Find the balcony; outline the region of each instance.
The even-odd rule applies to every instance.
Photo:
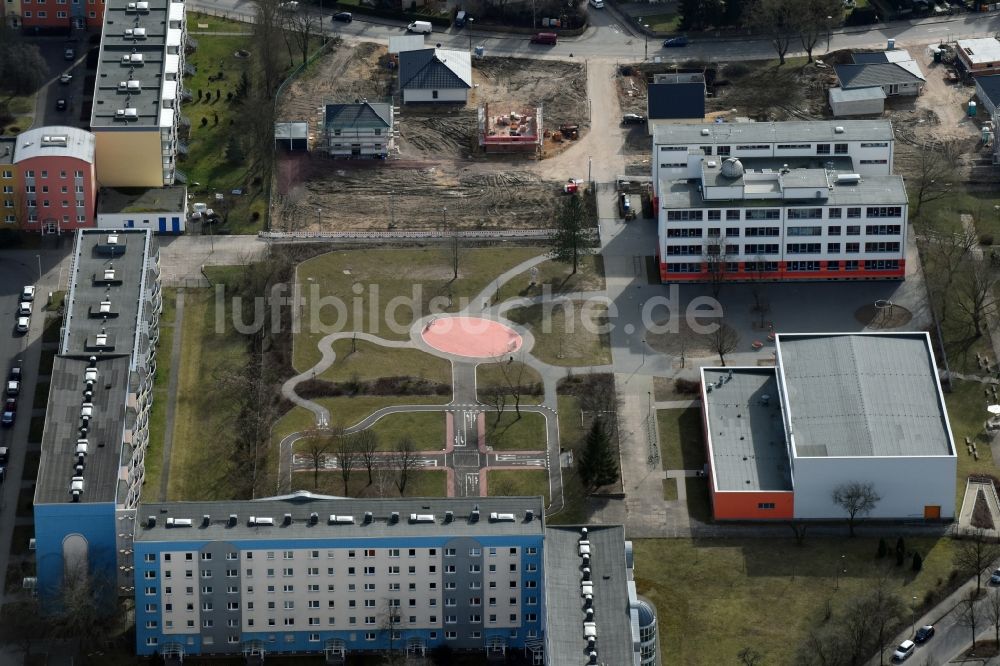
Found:
[[[185,35],[186,43],[186,48],[185,46],[187,52],[191,52],[197,49],[199,45],[197,40],[188,35]]]

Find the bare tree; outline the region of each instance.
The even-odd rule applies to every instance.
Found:
[[[763,328],[766,320],[766,316],[770,309],[770,305],[765,297],[765,285],[764,280],[769,271],[767,270],[769,263],[764,254],[757,254],[752,262],[750,262],[750,271],[753,281],[751,289],[751,293],[753,298],[753,310],[759,314],[759,326]]]
[[[807,523],[798,521],[791,521],[789,525],[793,532],[793,533],[797,547],[803,545],[806,536],[808,524]]]
[[[348,486],[350,477],[353,470],[359,462],[360,457],[357,447],[357,440],[353,437],[340,435],[335,439],[334,450],[336,454],[338,467],[343,483],[344,495],[349,496]]]
[[[959,540],[954,555],[955,566],[968,575],[976,576],[976,597],[980,594],[982,574],[986,572],[1000,556],[1000,544],[982,528],[975,528],[965,534],[965,538]]]
[[[915,205],[912,210],[913,216],[919,218],[923,205],[942,198],[950,194],[952,181],[955,177],[955,170],[961,150],[957,142],[948,141],[940,144],[921,144],[917,151],[916,175],[909,179],[910,188]]]
[[[495,410],[496,414],[495,420],[493,424],[494,429],[499,426],[509,394],[504,387],[495,386],[483,389],[482,396],[483,402],[491,407]]]
[[[1000,646],[1000,588],[993,588],[987,592],[987,599],[985,603],[986,617],[993,627],[995,634],[995,640]]]
[[[396,478],[395,471],[391,466],[382,464],[375,467],[373,471],[373,481],[370,487],[374,496],[383,498],[393,496],[393,492]]]
[[[310,462],[314,472],[314,487],[318,488],[319,471],[323,466],[327,455],[333,449],[341,435],[340,429],[330,429],[324,430],[317,428],[306,432],[302,440],[303,444],[301,452]]]
[[[977,603],[978,599],[978,591],[971,591],[961,600],[957,607],[957,612],[956,620],[959,625],[970,629],[972,642],[972,650],[976,650],[976,638],[978,633],[978,629],[981,624],[983,619],[982,610]]]
[[[399,628],[402,621],[401,617],[400,598],[384,598],[378,617],[378,627],[385,635],[387,639],[387,648],[383,656],[381,663],[391,666],[404,663],[405,656],[400,649],[402,638]]]
[[[404,435],[397,443],[393,457],[393,461],[396,472],[396,485],[401,496],[405,495],[406,488],[410,474],[416,466],[417,458],[415,446],[413,439],[408,435]]]
[[[64,573],[62,585],[58,591],[57,603],[58,611],[48,619],[51,637],[79,641],[87,640],[90,646],[103,647],[110,643],[114,635],[122,629],[122,608],[118,603],[113,580],[107,577],[92,574],[83,563],[70,564]]]
[[[796,7],[793,16],[792,25],[798,33],[800,42],[808,57],[808,63],[813,61],[813,50],[822,38],[824,34],[829,35],[834,18],[843,16],[843,5],[841,0],[796,0]]]
[[[869,482],[849,482],[836,487],[832,494],[832,501],[843,509],[847,514],[850,537],[855,536],[854,528],[857,518],[866,516],[871,513],[881,498],[875,490],[873,484]]]
[[[889,590],[887,576],[884,571],[879,577],[874,588],[865,599],[863,605],[873,630],[873,636],[879,655],[879,661],[880,665],[884,663],[884,653],[895,635],[899,620],[905,609],[900,597]]]
[[[790,46],[792,38],[797,34],[795,20],[799,0],[756,0],[748,3],[746,18],[751,29],[766,36],[777,53],[780,65],[785,64],[785,58]]]
[[[10,597],[0,611],[0,617],[3,621],[0,625],[0,634],[7,643],[15,646],[23,654],[22,663],[32,663],[31,654],[32,645],[43,638],[48,627],[36,597],[26,592],[22,592]]]
[[[369,429],[364,429],[352,435],[355,440],[355,449],[361,462],[367,470],[369,486],[373,483],[373,469],[378,457],[378,438],[376,433]]]
[[[959,310],[967,316],[973,327],[975,336],[980,337],[984,334],[986,321],[996,313],[997,306],[993,291],[1000,280],[996,268],[989,259],[975,257],[966,260],[963,264],[953,288],[952,299]]]
[[[712,332],[703,335],[708,347],[719,356],[720,363],[724,368],[726,365],[726,356],[737,349],[740,341],[740,335],[733,329],[720,321]]]
[[[494,359],[501,372],[504,388],[514,400],[515,411],[519,420],[521,415],[520,404],[522,395],[530,388],[524,384],[529,366],[524,361],[524,352],[520,351],[517,356],[511,355],[505,357],[501,355]]]
[[[725,280],[725,275],[728,259],[726,251],[726,243],[721,228],[718,237],[710,238],[705,247],[705,253],[704,260],[707,265],[712,292],[714,298],[718,298],[723,284]]]
[[[310,54],[310,46],[314,38],[322,38],[322,15],[309,11],[304,8],[300,11],[287,12],[285,16],[285,39],[290,41],[298,50],[304,65],[307,61]]]
[[[926,234],[926,240],[922,248],[922,256],[924,263],[924,274],[932,305],[936,311],[939,321],[943,323],[948,320],[949,306],[953,299],[953,286],[966,263],[972,255],[978,244],[975,234],[968,231],[957,233],[944,233],[930,232]]]

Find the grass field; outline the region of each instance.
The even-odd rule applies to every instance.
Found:
[[[36,100],[36,95],[27,95],[25,96],[15,96],[9,99],[7,103],[7,109],[12,117],[11,121],[5,125],[0,126],[2,133],[7,135],[14,134],[25,131],[33,125]]]
[[[523,387],[540,385],[542,381],[540,373],[536,370],[520,361],[514,361],[510,363],[484,363],[477,366],[477,374],[476,378],[478,394],[482,400],[486,392],[492,389],[501,388],[507,389],[511,383],[518,383]],[[521,393],[520,398],[521,404],[540,404],[545,396]],[[514,401],[513,394],[508,391],[508,405],[513,405]]]
[[[470,249],[461,251],[458,280],[452,280],[451,254],[447,249],[435,248],[334,251],[303,262],[298,268],[297,277],[305,299],[303,310],[302,332],[294,336],[293,365],[300,372],[312,366],[320,359],[317,341],[329,332],[359,330],[395,340],[409,340],[409,328],[416,316],[428,315],[435,311],[455,311],[462,303],[475,296],[501,273],[539,253],[538,248]],[[320,307],[320,299],[335,297],[343,304],[343,309],[328,305]],[[406,298],[408,305],[393,308],[393,299]],[[360,321],[355,318],[355,304],[360,308]],[[401,279],[400,266],[406,266],[405,278]]]
[[[952,380],[953,391],[944,395],[957,453],[956,514],[961,508],[967,477],[971,474],[989,474],[999,477],[989,444],[989,439],[984,430],[987,399],[983,392],[985,386],[977,382]],[[978,461],[966,451],[965,437],[977,443]]]
[[[409,435],[413,441],[417,451],[435,451],[443,449],[446,444],[446,415],[442,412],[411,412],[390,414],[380,419],[370,428],[378,437],[381,450],[393,450],[395,446],[404,436]]]
[[[795,650],[809,629],[821,624],[827,602],[836,614],[849,599],[856,599],[871,587],[888,560],[876,560],[877,538],[834,539],[808,538],[799,548],[792,539],[711,540],[698,542],[689,539],[635,540],[635,572],[638,591],[656,604],[659,620],[660,654],[670,655],[670,663],[693,665],[738,664],[737,653],[748,645],[763,654],[763,664],[793,664]],[[921,572],[913,575],[908,566],[886,568],[891,588],[911,607],[914,595],[921,602],[927,592],[948,579],[952,568],[952,545],[949,539],[907,538],[906,549],[919,551],[924,560]],[[835,578],[842,561],[846,574]]]
[[[548,506],[550,502],[550,496],[547,471],[534,469],[517,470],[488,470],[487,475],[487,496],[544,496],[544,505]]]
[[[244,363],[246,351],[242,337],[228,328],[225,335],[216,333],[212,289],[185,291],[185,309],[182,326],[174,335],[182,334],[174,429],[167,494],[167,500],[191,500],[230,497],[226,480],[226,460],[213,448],[214,434],[227,426],[224,411],[219,409],[218,400],[224,397],[206,395],[212,388],[212,378],[224,367]],[[160,356],[160,367],[169,367]]]
[[[702,428],[702,419],[700,406],[684,409],[666,409],[657,411],[657,420],[662,458],[664,469],[700,470],[704,467],[706,460]]]
[[[409,472],[404,497],[447,497],[447,473],[443,470],[431,470],[417,469]],[[318,488],[314,483],[314,474],[310,472],[300,472],[293,475],[293,491],[302,489],[320,493],[344,496],[343,480],[339,472],[320,472]],[[362,467],[352,472],[349,481],[347,497],[359,497],[380,496],[375,485],[368,485],[367,470]],[[390,482],[380,486],[383,492],[381,496],[390,497],[401,497],[397,487]]]
[[[579,524],[587,521],[587,512],[586,508],[587,494],[576,472],[576,467],[562,469],[564,507],[560,512],[549,517],[551,524]],[[563,451],[572,450],[576,453],[581,447],[584,434],[581,420],[579,399],[571,395],[558,395],[558,413],[560,437],[560,446]]]
[[[350,397],[340,396],[331,398],[320,398],[315,401],[330,410],[332,424],[348,427],[356,424],[375,411],[387,406],[406,404],[448,404],[450,396],[358,396]],[[273,427],[274,441],[278,441],[286,435],[311,428],[315,426],[315,418],[312,412],[300,407],[295,407],[280,418]]]
[[[603,257],[596,254],[580,257],[577,274],[572,274],[572,265],[551,260],[544,261],[537,266],[536,286],[531,287],[531,271],[525,271],[501,289],[499,301],[512,296],[532,296],[545,293],[545,286],[554,294],[581,291],[603,290],[605,286]]]
[[[674,33],[678,31],[682,17],[677,12],[663,12],[661,13],[649,13],[641,16],[641,22],[639,17],[635,18],[636,23],[646,25],[649,29],[658,34]],[[650,44],[654,48],[659,49],[660,43]]]
[[[536,358],[552,365],[565,366],[593,366],[610,364],[611,359],[609,335],[602,331],[607,322],[607,310],[604,304],[594,303],[585,306],[583,302],[574,301],[570,304],[553,306],[540,304],[508,310],[506,314],[510,320],[530,328],[535,341],[532,353]]]
[[[486,445],[496,450],[523,450],[544,451],[546,447],[545,417],[538,413],[522,412],[519,419],[515,411],[506,411],[501,414],[498,422],[496,411],[485,413],[486,423]]]
[[[163,501],[159,496],[163,462],[163,448],[166,436],[166,414],[169,397],[168,390],[172,357],[172,343],[176,332],[173,327],[161,325],[157,353],[157,363],[153,391],[153,402],[149,419],[149,444],[145,458],[144,496],[151,501]],[[175,319],[175,298],[170,298],[171,306],[168,312],[166,293],[168,291],[175,295],[175,289],[165,289],[164,308],[161,323],[172,323]]]
[[[359,381],[375,380],[382,377],[403,376],[419,377],[431,381],[446,384],[451,384],[451,366],[448,361],[417,349],[396,349],[383,347],[363,340],[342,339],[332,344],[336,357],[334,364],[317,377],[335,382],[343,382],[351,380],[356,376]]]
[[[993,207],[1000,204],[1000,193],[970,191],[960,184],[956,183],[945,196],[934,201],[924,203],[920,212],[919,220],[922,226],[926,225],[943,232],[958,232],[962,229],[960,215],[966,213],[973,215],[975,227],[979,234],[989,233],[994,236],[995,242],[1000,243],[1000,218]],[[911,216],[916,204],[916,198],[911,195]]]

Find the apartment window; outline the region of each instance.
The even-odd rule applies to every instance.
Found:
[[[791,243],[786,245],[786,252],[789,254],[817,254],[821,252],[821,243]]]
[[[416,555],[416,550],[414,549],[408,549],[408,557],[415,557]]]
[[[767,144],[754,144],[750,145],[737,145],[736,149],[741,151],[754,150],[767,150],[771,147]]]
[[[831,253],[831,254],[840,252],[840,243],[827,243],[827,253]]]
[[[364,586],[363,590],[367,592],[369,591],[374,592],[376,588],[376,584],[372,583],[365,583]]]
[[[750,227],[745,230],[745,235],[748,237],[777,237],[780,233],[780,227]]]
[[[33,185],[26,185],[25,190],[28,193],[36,193],[36,187]]]
[[[284,626],[294,626],[294,617],[285,617],[284,619],[283,617],[283,622]]]
[[[854,242],[849,242],[851,243],[846,243],[845,248],[846,253],[860,253],[860,243]]]
[[[232,611],[240,610],[239,609],[239,602],[228,602],[227,605],[227,610]]]
[[[446,548],[444,551],[444,556],[447,557],[454,557],[456,554],[456,549],[454,548]]]
[[[201,592],[205,595],[212,594],[213,592],[213,587],[211,586],[203,586]]]
[[[711,156],[713,151],[712,150],[712,146],[708,145],[710,146],[701,146],[700,149],[703,153],[703,154],[707,156]]]
[[[294,552],[292,551],[283,551],[283,559],[288,560],[290,560],[294,558]]]
[[[214,620],[208,619],[204,620],[203,619],[202,627],[205,628],[212,628],[214,625]]]
[[[817,261],[790,261],[787,265],[789,271],[803,272],[806,271],[816,271],[820,270],[820,263]]]
[[[870,242],[865,244],[865,252],[870,253],[897,253],[900,249],[900,242]]]
[[[158,641],[158,637],[152,636],[146,638],[146,646],[156,646]],[[24,12],[25,16],[30,16],[30,12]]]
[[[902,207],[898,206],[883,206],[879,207],[867,207],[866,212],[866,216],[869,218],[884,218],[888,217],[895,218],[901,217],[902,213]]]
[[[25,176],[27,178],[33,178],[35,177],[35,173],[33,170],[30,170],[26,171]]]
[[[847,210],[847,219],[854,219],[861,217],[861,207],[848,207]]]
[[[446,565],[445,572],[447,574],[454,574],[455,572],[455,565]]]
[[[367,608],[374,608],[376,604],[374,599],[365,599],[364,602],[364,606]]]
[[[763,209],[759,208],[757,209],[747,209],[744,216],[746,220],[776,220],[780,219],[780,209]]]
[[[763,502],[758,504],[758,510],[771,510],[775,509],[775,503],[771,502]]]
[[[294,585],[290,584],[287,584],[283,586],[283,592],[286,593],[290,593],[294,592]]]
[[[888,147],[888,142],[864,142],[860,144],[860,148],[881,148]]]
[[[154,586],[148,586],[150,587],[145,587],[145,591],[144,589],[146,595],[155,595],[157,592],[157,588]]]
[[[667,212],[667,221],[702,221],[704,211],[700,210],[671,210]]]
[[[839,271],[841,262],[834,260],[827,262],[827,271]]]
[[[838,155],[844,155],[848,154],[848,144],[844,143],[838,143],[834,145],[834,153]]]
[[[517,614],[515,613],[511,613],[509,616],[509,621],[512,622],[516,622],[517,620]]]
[[[400,557],[400,549],[394,549],[389,549],[389,557],[392,558],[396,558]]]
[[[526,604],[529,605],[537,605],[537,597],[533,596],[528,596],[526,599]]]
[[[680,245],[672,246],[666,246],[666,255],[671,256],[677,256],[702,255],[702,245]],[[708,254],[713,254],[718,254],[718,246],[709,246],[708,250]]]
[[[84,175],[82,170],[77,170],[76,172],[75,170],[74,176],[77,178],[83,178]]]
[[[308,642],[320,642],[320,634],[316,633],[310,633],[308,636]],[[310,624],[312,624],[311,620],[314,619],[310,617]],[[317,620],[316,624],[318,624],[318,618],[314,618]]]
[[[724,145],[722,146],[717,146],[716,151],[718,156],[729,156],[731,153],[731,146]]]
[[[731,228],[726,228],[725,235],[727,238],[738,237],[740,236],[740,229],[737,227],[729,227]]]
[[[878,260],[876,261],[866,261],[866,268],[869,270],[899,270],[899,264],[898,260]]]
[[[376,616],[365,616],[365,624],[368,625],[375,625],[376,623]]]
[[[149,570],[145,571],[144,576],[147,579],[155,579],[156,577],[156,571],[154,570]]]
[[[203,579],[207,579],[212,578],[212,571],[207,569],[203,570],[201,570],[201,576]]]
[[[212,554],[209,552],[202,552],[200,555],[202,561],[208,561],[212,560]]]
[[[294,608],[294,600],[284,600],[283,605],[284,609],[289,610],[293,610]]]
[[[348,558],[353,560],[356,556],[356,551],[352,549],[353,550],[348,550]]]
[[[788,219],[822,219],[822,208],[790,208],[787,215]]]
[[[866,235],[899,235],[901,231],[901,225],[866,225]]]
[[[9,170],[4,170],[2,173],[2,177],[8,179],[12,178],[13,176],[13,172]]]
[[[40,173],[40,177],[45,180],[48,176],[48,174],[47,170],[42,170]]]
[[[213,606],[212,602],[203,602],[202,607],[202,611],[211,611],[213,610]]]
[[[707,219],[710,221],[721,221],[721,210],[709,210],[707,213]]]
[[[470,564],[469,567],[469,572],[472,573],[481,573],[481,566],[478,564]]]
[[[509,566],[509,571],[512,572],[516,572],[517,570],[517,566],[515,563],[511,563]]]
[[[830,144],[816,144],[816,155],[829,155],[831,152],[831,148]]]

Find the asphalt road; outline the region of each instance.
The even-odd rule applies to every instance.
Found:
[[[660,40],[636,36],[613,11],[605,10],[590,10],[591,26],[579,37],[561,39],[555,47],[531,44],[527,35],[509,36],[492,32],[453,28],[427,36],[426,43],[467,50],[472,45],[484,45],[486,55],[512,55],[560,58],[596,58],[633,61],[660,56],[665,60],[698,59],[712,61],[775,58],[775,52],[768,41],[759,39],[699,39],[684,48],[662,48]],[[836,31],[831,35],[830,49],[884,47],[888,38],[895,38],[900,45],[921,44],[970,36],[991,34],[1000,30],[1000,15],[967,13],[956,16],[880,25],[873,28]],[[404,34],[405,22],[356,15],[351,24],[325,22],[328,31],[349,38],[386,42],[390,36]],[[189,10],[223,14],[238,20],[249,20],[253,13],[252,3],[246,0],[187,0]],[[804,54],[796,43],[789,55]],[[197,32],[194,22],[188,29]],[[324,12],[332,15],[332,8]],[[817,53],[827,48],[816,48]],[[825,41],[818,46],[826,47]]]
[[[46,37],[33,40],[39,47],[43,57],[49,66],[49,77],[38,93],[36,100],[35,127],[55,125],[65,125],[85,128],[89,126],[89,118],[83,120],[79,117],[86,97],[84,86],[86,77],[85,62],[88,46],[87,40],[68,39],[61,37]],[[76,51],[76,60],[71,62],[64,59],[65,47],[73,47]],[[60,83],[59,76],[65,72],[72,74],[74,78],[67,84]],[[66,99],[68,109],[60,111],[55,108],[57,99]]]

